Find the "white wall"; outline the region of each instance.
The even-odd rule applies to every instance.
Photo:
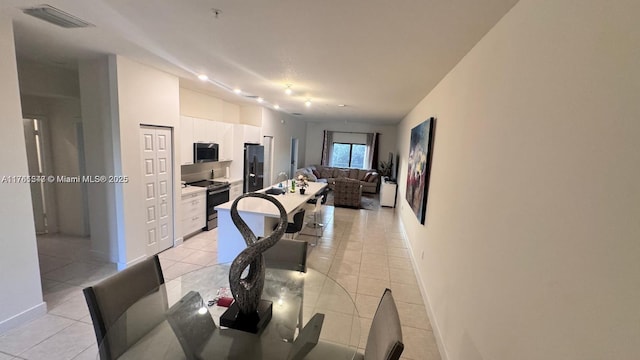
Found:
[[[22,95],[22,108],[23,116],[27,117],[34,116],[38,118],[44,118],[49,128],[53,172],[51,174],[55,176],[80,176],[78,133],[78,124],[81,123],[79,99],[56,97],[47,97]],[[53,214],[57,214],[57,228],[60,233],[79,236],[88,236],[88,220],[85,213],[82,189],[82,183],[54,183],[56,198],[55,204],[56,210]],[[29,78],[28,74],[20,74],[20,79]],[[77,72],[74,80],[78,81]]]
[[[321,158],[323,139],[323,131],[327,130],[339,132],[352,132],[371,133],[375,132],[380,133],[378,161],[387,160],[389,152],[397,153],[397,125],[387,125],[356,123],[345,123],[307,122],[307,136],[306,156],[302,165],[309,165],[320,164]],[[378,168],[377,164],[373,167]]]
[[[35,63],[27,60],[22,59],[18,65],[18,71],[20,83],[20,89],[21,93],[30,95],[39,96],[63,98],[72,98],[79,99],[79,90],[78,75],[77,71]]]
[[[0,183],[0,227],[2,231],[0,237],[0,304],[0,333],[45,313],[46,306],[42,298],[38,260],[29,185],[25,183]],[[0,142],[3,151],[0,151],[1,176],[19,176],[28,174],[16,64],[13,32],[11,20],[0,13],[0,79],[0,102],[2,129],[0,133]]]
[[[279,173],[283,171],[289,174],[290,164],[291,138],[297,138],[299,141],[299,154],[298,152],[299,164],[301,165],[306,156],[306,146],[307,142],[306,133],[306,124],[305,122],[285,113],[266,108],[262,108],[262,127],[264,136],[273,136],[274,153],[273,170],[271,182],[273,184]],[[284,123],[280,122],[284,119]]]
[[[223,114],[224,108],[224,101],[200,92],[183,88],[179,88],[179,110],[181,115],[216,121],[225,121],[225,118]]]
[[[637,359],[640,352],[640,313],[637,308],[640,301],[640,169],[638,160],[640,152],[640,67],[640,1],[583,1],[521,0],[402,122],[397,132],[401,153],[399,204],[421,284],[427,295],[432,323],[446,352],[444,358],[465,360],[496,359]],[[404,200],[410,129],[432,115],[438,117],[426,225],[420,225]]]
[[[179,81],[177,77],[133,61],[121,56],[114,56],[112,60],[117,71],[117,89],[120,151],[119,155],[120,165],[115,170],[115,175],[129,176],[129,182],[125,184],[117,184],[116,188],[122,195],[122,206],[119,213],[123,225],[121,234],[119,234],[120,244],[119,267],[123,267],[140,260],[146,257],[145,209],[142,191],[144,187],[143,182],[139,137],[140,124],[169,127],[173,129],[174,149],[179,147],[179,135],[180,98]],[[174,242],[181,236],[181,221],[179,201],[180,197],[180,156],[174,156]]]
[[[111,68],[107,56],[93,60],[86,60],[79,62],[79,79],[81,95],[81,108],[86,166],[86,176],[106,176],[114,174],[115,153],[117,135],[117,111],[115,99],[115,95],[111,93],[111,88],[115,85],[114,72]],[[89,212],[89,219],[92,251],[98,256],[112,262],[118,262],[118,227],[116,206],[117,202],[115,185],[106,183],[86,183]]]

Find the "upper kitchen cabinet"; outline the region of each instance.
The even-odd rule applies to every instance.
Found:
[[[181,116],[180,121],[180,133],[181,165],[186,165],[193,164],[193,154],[194,132],[194,119],[190,117]]]
[[[262,144],[262,131],[261,127],[254,126],[245,124],[235,124],[235,130],[234,137],[237,143],[243,144],[245,143]]]
[[[234,158],[232,150],[234,142],[234,124],[185,116],[181,116],[181,153],[181,165],[193,164],[193,143],[215,143],[219,144],[219,161],[230,161]]]

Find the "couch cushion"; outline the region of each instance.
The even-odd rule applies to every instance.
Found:
[[[359,175],[359,169],[349,169],[349,173],[348,177],[352,179],[360,180]]]
[[[334,177],[333,176],[333,169],[328,169],[322,168],[324,169],[320,170],[320,178],[325,178],[325,179]]]
[[[333,171],[333,177],[336,178],[348,178],[349,172],[350,171],[342,169],[336,168]]]
[[[367,170],[362,169],[358,169],[358,175],[357,179],[363,181],[366,175],[369,171]]]

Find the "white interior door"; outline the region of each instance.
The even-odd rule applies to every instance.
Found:
[[[153,255],[172,246],[173,242],[173,182],[172,133],[170,129],[157,127],[142,126],[140,130],[145,204],[147,256]]]

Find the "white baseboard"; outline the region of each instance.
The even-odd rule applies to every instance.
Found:
[[[184,240],[184,238],[182,237],[180,237],[174,240],[174,246],[178,246],[183,244]]]
[[[434,335],[442,360],[448,360],[449,358],[441,334],[440,330],[432,309],[426,289],[425,289],[423,280],[419,271],[417,271],[418,267],[414,256],[414,252],[405,229],[401,217],[400,220],[401,231],[406,245],[409,249],[410,258],[413,266],[414,273],[416,276],[419,287],[431,324]]]
[[[41,302],[41,303],[31,308],[24,311],[5,320],[0,322],[0,334],[33,320],[39,318],[47,313],[47,306],[45,302]]]
[[[148,257],[145,255],[143,255],[131,261],[125,263],[121,262],[117,262],[117,270],[120,271],[130,266],[142,261],[146,259]]]

